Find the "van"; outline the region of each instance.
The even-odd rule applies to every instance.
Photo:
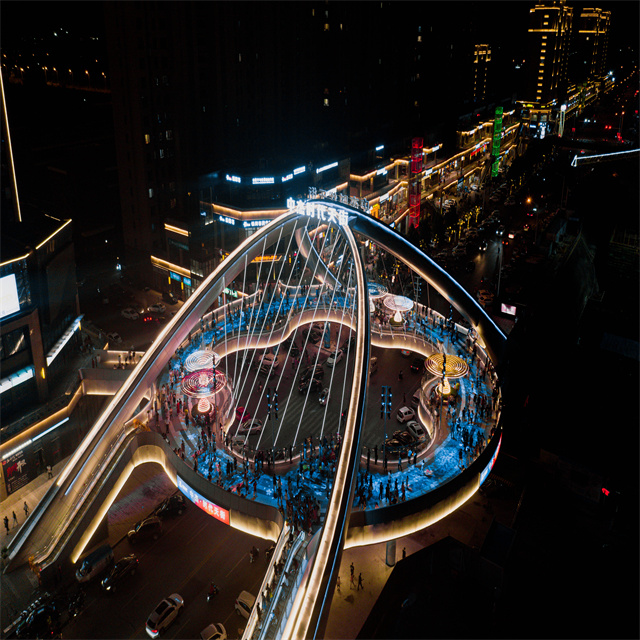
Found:
[[[369,372],[370,375],[376,372],[378,368],[378,361],[377,357],[373,357],[370,359]]]
[[[110,545],[104,545],[87,555],[76,572],[76,580],[81,583],[87,582],[94,578],[114,562],[114,555],[113,550]]]

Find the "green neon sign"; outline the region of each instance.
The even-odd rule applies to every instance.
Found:
[[[498,176],[500,150],[500,145],[502,129],[502,125],[503,107],[500,106],[495,109],[494,129],[493,136],[492,157],[493,157],[491,174],[493,178]]]

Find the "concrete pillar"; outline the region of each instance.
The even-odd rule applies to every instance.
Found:
[[[386,562],[387,566],[391,567],[395,566],[396,560],[396,539],[387,541],[386,546]]]

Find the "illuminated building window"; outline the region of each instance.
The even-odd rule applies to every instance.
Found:
[[[324,31],[329,31],[329,23],[325,23],[324,26]]]
[[[324,102],[323,103],[325,107],[328,107],[329,105],[329,100],[328,98],[324,98]]]
[[[149,188],[148,191],[148,197],[151,198],[153,197],[153,188]]]
[[[160,159],[163,159],[164,157],[164,149],[160,148],[162,149],[159,149],[159,155]]]
[[[145,144],[150,144],[150,136],[149,134],[145,134],[144,139],[145,137]]]

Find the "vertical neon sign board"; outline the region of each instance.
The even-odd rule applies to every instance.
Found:
[[[500,152],[500,145],[502,130],[502,123],[503,107],[498,106],[495,111],[494,127],[492,152],[493,160],[491,173],[492,177],[497,177],[498,173]]]
[[[210,502],[184,482],[178,475],[177,478],[177,487],[183,494],[197,506],[211,516],[228,525],[230,524],[229,511]]]

